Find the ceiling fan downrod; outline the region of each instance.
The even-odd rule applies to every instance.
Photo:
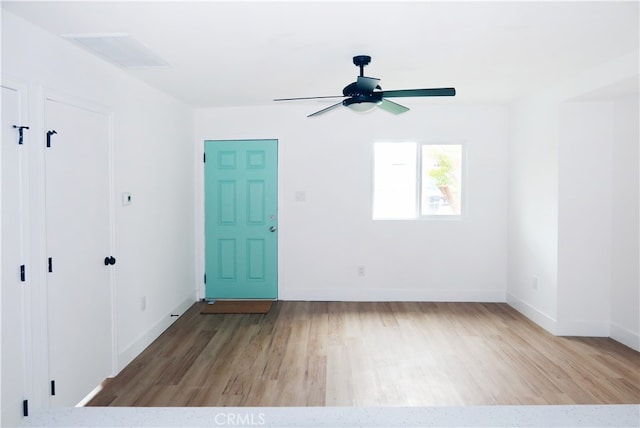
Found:
[[[371,57],[366,55],[359,55],[353,57],[353,63],[360,68],[360,76],[364,78],[364,67],[370,63],[371,61]]]

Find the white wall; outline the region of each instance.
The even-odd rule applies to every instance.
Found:
[[[180,312],[195,299],[194,285],[203,276],[202,171],[201,155],[204,139],[278,138],[280,145],[279,198],[280,268],[280,299],[503,301],[508,290],[510,301],[553,330],[568,299],[574,299],[570,312],[580,307],[582,295],[560,291],[564,258],[574,247],[559,245],[559,210],[568,206],[572,186],[564,190],[559,160],[573,158],[560,148],[559,108],[563,101],[637,74],[638,53],[616,60],[516,104],[509,114],[504,106],[406,101],[413,111],[398,117],[380,111],[361,117],[343,109],[309,120],[305,115],[325,105],[312,103],[248,108],[198,109],[193,128],[193,110],[58,38],[36,28],[6,11],[2,11],[2,75],[25,84],[29,94],[28,108],[31,130],[27,132],[29,179],[30,314],[29,337],[33,337],[34,364],[29,375],[32,408],[46,407],[46,323],[41,311],[45,302],[44,244],[43,125],[44,95],[50,91],[105,106],[113,112],[116,282],[117,368],[122,368],[172,321],[169,314]],[[467,210],[464,218],[456,221],[378,222],[371,221],[372,145],[374,141],[463,142],[467,149]],[[612,133],[621,144],[611,148],[612,185],[610,307],[611,335],[629,343],[638,343],[638,242],[638,198],[637,97],[614,101]],[[130,207],[119,206],[120,192],[131,192],[134,201]],[[295,192],[305,192],[306,202],[295,202]],[[365,265],[366,277],[357,277],[357,267]],[[583,313],[567,312],[567,320],[581,317]],[[146,297],[146,311],[141,310],[141,298]],[[534,275],[537,279],[537,291],[532,288]]]
[[[125,72],[98,59],[58,37],[47,33],[3,10],[2,15],[2,76],[23,82],[29,91],[28,108],[31,128],[26,134],[30,175],[28,192],[30,221],[31,251],[28,267],[30,274],[31,299],[29,307],[33,314],[30,327],[33,334],[35,363],[28,372],[34,396],[30,397],[31,408],[47,407],[46,320],[46,291],[44,225],[44,180],[43,108],[45,95],[53,93],[103,106],[113,114],[114,175],[113,180],[116,275],[115,285],[116,369],[121,369],[174,320],[169,314],[179,313],[195,301],[194,255],[193,112],[191,108],[129,76]],[[125,207],[121,205],[120,192],[130,192],[133,197],[132,205]],[[146,296],[146,310],[142,310],[141,299]]]
[[[509,223],[508,302],[552,333],[564,335],[580,335],[611,336],[638,350],[639,333],[638,232],[638,126],[637,107],[638,55],[635,51],[515,103],[511,108],[509,187]],[[538,277],[536,290],[533,277]]]
[[[250,108],[202,109],[196,111],[195,140],[196,151],[201,153],[205,139],[275,138],[279,140],[279,298],[286,300],[402,300],[503,301],[506,293],[507,129],[507,107],[492,105],[458,105],[454,100],[447,104],[405,101],[413,110],[397,117],[380,110],[362,116],[347,109],[335,110],[323,116],[311,118],[305,116],[328,105],[320,103],[281,104]],[[372,165],[373,143],[377,141],[402,141],[463,143],[466,147],[467,205],[466,215],[460,220],[399,221],[372,221]],[[203,267],[204,247],[202,240],[199,245],[198,266]],[[296,202],[296,192],[304,192],[307,201]],[[358,266],[366,266],[366,276],[358,277]],[[198,196],[203,195],[202,179],[200,175]],[[197,166],[202,171],[201,156]]]
[[[558,303],[556,335],[583,335],[608,336],[609,331],[612,249],[611,245],[612,217],[612,107],[610,102],[564,102],[560,107],[560,116],[558,156],[558,195]]]
[[[509,208],[508,298],[509,303],[548,330],[552,330],[556,314],[557,269],[558,158],[557,151],[558,137],[557,132],[558,108],[549,97],[542,96],[521,101],[511,108],[509,151]]]
[[[611,193],[612,215],[612,233],[611,324],[610,337],[640,351],[640,267],[639,235],[640,231],[639,186],[640,127],[639,96],[635,95],[613,99],[613,164]]]

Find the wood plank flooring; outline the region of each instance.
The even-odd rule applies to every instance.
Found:
[[[105,381],[103,390],[90,401],[91,406],[404,406],[547,404],[640,404],[640,353],[607,338],[554,337],[505,304],[396,302],[378,303],[334,302],[295,302],[277,301],[268,314],[202,315],[198,302],[116,377]]]

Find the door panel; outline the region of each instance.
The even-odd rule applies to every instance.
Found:
[[[23,218],[23,202],[25,195],[23,187],[24,165],[23,155],[24,145],[18,145],[18,132],[12,125],[24,126],[20,119],[20,92],[11,88],[2,86],[2,114],[1,155],[2,159],[1,170],[1,203],[2,209],[1,216],[2,240],[1,255],[2,276],[1,289],[2,354],[1,361],[1,426],[16,426],[22,417],[22,401],[28,398],[26,394],[26,321],[25,315],[26,295],[26,272],[25,282],[21,282],[20,267],[24,263]]]
[[[207,282],[206,298],[251,299],[277,299],[277,140],[246,140],[242,141],[205,141],[205,242]]]
[[[76,404],[112,373],[112,337],[111,266],[105,266],[104,258],[111,255],[110,233],[109,174],[109,116],[64,103],[47,100],[45,107],[46,130],[56,130],[51,139],[51,147],[46,149],[46,239],[48,256],[52,258],[51,272],[47,274],[49,369],[50,379],[55,381],[56,387],[50,401],[52,406],[72,406]]]

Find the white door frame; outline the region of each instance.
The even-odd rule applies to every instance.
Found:
[[[25,277],[21,285],[20,320],[22,346],[21,350],[22,368],[22,389],[21,394],[23,398],[29,401],[29,408],[32,408],[34,400],[30,400],[33,395],[33,366],[31,304],[33,300],[32,289],[32,276],[36,271],[30,268],[29,258],[30,250],[30,243],[29,226],[30,222],[29,199],[29,158],[28,154],[29,146],[32,142],[32,127],[29,121],[29,115],[28,102],[29,96],[27,84],[16,79],[3,76],[0,79],[2,87],[16,92],[18,101],[18,123],[13,124],[19,126],[29,126],[29,129],[23,130],[23,144],[19,153],[19,160],[20,204],[18,208],[21,224],[19,233],[20,239],[18,251],[21,263],[25,265]],[[4,266],[4,269],[17,269],[17,266]],[[16,130],[16,139],[19,134]],[[3,153],[0,149],[0,158]]]
[[[38,146],[38,168],[34,168],[33,179],[39,183],[38,190],[37,228],[46,232],[46,214],[45,158],[46,143],[45,112],[46,103],[50,101],[62,103],[104,115],[108,118],[108,178],[109,192],[108,196],[109,214],[109,244],[112,256],[116,254],[115,237],[114,160],[113,128],[114,115],[111,109],[98,103],[60,93],[54,90],[46,89],[41,89],[38,105],[39,111],[39,139],[35,139],[33,146]],[[48,317],[48,302],[47,297],[48,279],[46,265],[43,261],[48,257],[47,250],[46,233],[44,233],[45,239],[41,239],[39,253],[41,267],[41,291],[33,305],[35,313],[39,313],[37,324],[40,328],[37,354],[40,355],[41,390],[44,397],[43,407],[49,407],[49,363],[47,323]],[[109,278],[110,295],[111,341],[111,376],[115,375],[118,371],[117,360],[117,349],[116,284],[114,271],[110,269]]]

